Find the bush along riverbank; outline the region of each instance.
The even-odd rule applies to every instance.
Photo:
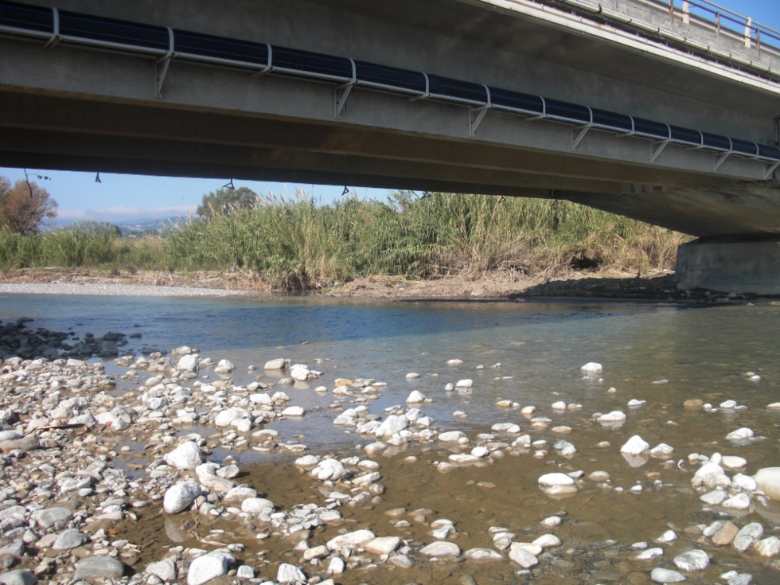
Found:
[[[618,271],[640,274],[673,268],[677,246],[688,238],[681,234],[565,201],[543,200],[435,193],[422,197],[410,192],[393,193],[386,201],[362,200],[352,197],[323,206],[302,193],[291,199],[269,196],[260,199],[255,209],[240,209],[206,218],[196,217],[174,228],[164,237],[150,237],[133,240],[119,237],[115,232],[57,232],[24,236],[0,232],[0,269],[55,267],[102,267],[113,271],[158,270],[165,272],[211,270],[249,271],[278,290],[312,290],[371,276],[434,278],[454,275],[474,279],[492,275],[510,279],[525,278],[548,279],[571,270]]]

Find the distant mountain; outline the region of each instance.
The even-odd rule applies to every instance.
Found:
[[[73,230],[96,231],[105,231],[114,226],[119,228],[123,236],[130,236],[139,235],[143,233],[161,233],[169,230],[176,225],[187,221],[187,217],[183,215],[181,216],[172,216],[165,218],[141,218],[137,219],[113,222],[104,222],[88,220],[76,221],[66,219],[54,218],[51,223],[53,229]]]

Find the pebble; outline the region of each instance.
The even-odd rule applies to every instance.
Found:
[[[774,500],[780,500],[780,467],[761,468],[753,477],[758,488],[766,494],[770,498]]]
[[[733,546],[739,551],[744,552],[759,540],[763,535],[764,530],[762,524],[755,522],[751,522],[740,529],[733,541]]]
[[[771,536],[754,543],[753,549],[762,556],[767,557],[772,557],[780,554],[780,539],[775,536]]]
[[[202,463],[203,460],[200,448],[194,441],[186,441],[164,457],[167,464],[183,470],[193,469]]]
[[[658,583],[672,583],[685,581],[685,576],[676,571],[663,568],[654,568],[651,573],[651,579]]]
[[[697,571],[706,569],[709,565],[710,561],[708,554],[704,551],[699,549],[694,549],[685,552],[677,556],[673,560],[674,564],[680,569],[686,571]]]
[[[5,585],[35,585],[38,583],[38,579],[36,575],[30,571],[25,569],[22,569],[5,572],[0,575],[0,584]]]
[[[754,433],[751,429],[743,427],[727,434],[726,439],[732,441],[738,442],[750,439],[754,437]]]
[[[521,566],[526,569],[530,568],[538,564],[538,560],[537,557],[529,552],[518,543],[513,543],[510,547],[509,558]]]
[[[600,374],[603,372],[603,368],[601,364],[594,362],[589,362],[581,367],[581,372],[588,374]]]
[[[187,480],[176,484],[168,489],[165,493],[163,504],[164,511],[170,514],[177,514],[189,508],[193,503],[197,497],[201,495],[201,489],[199,485],[193,481]]]
[[[57,550],[66,550],[75,548],[85,543],[88,539],[86,535],[82,533],[77,529],[68,529],[59,534],[52,546],[52,549]]]
[[[712,537],[713,543],[718,546],[723,546],[731,544],[739,531],[738,527],[728,521],[723,524],[723,525]]]
[[[113,579],[119,579],[124,573],[124,565],[119,561],[113,558],[106,556],[95,556],[85,558],[78,562],[76,566],[76,571],[73,578],[77,580],[93,577],[97,577]]]
[[[445,541],[437,541],[420,549],[420,554],[430,557],[456,557],[461,554],[461,550],[457,544]]]
[[[307,581],[305,574],[296,566],[285,563],[281,563],[278,569],[276,579],[280,583],[303,583]]]
[[[629,455],[639,455],[649,449],[651,446],[638,435],[633,435],[621,448],[620,452]]]
[[[663,555],[664,553],[663,549],[659,548],[648,548],[635,556],[634,558],[637,560],[650,560]]]
[[[469,379],[461,379],[456,382],[455,387],[458,388],[471,388],[473,384],[473,380]]]

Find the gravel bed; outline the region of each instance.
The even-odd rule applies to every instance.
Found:
[[[208,297],[242,296],[247,294],[243,291],[203,288],[131,285],[127,284],[84,284],[58,283],[34,284],[0,283],[0,293],[25,294],[92,295],[116,296],[185,297],[199,296]]]

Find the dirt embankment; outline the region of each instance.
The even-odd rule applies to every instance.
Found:
[[[677,300],[706,296],[704,292],[693,294],[676,291],[674,273],[658,271],[642,277],[614,271],[593,272],[573,270],[553,279],[545,279],[499,273],[483,275],[478,277],[453,276],[431,279],[408,279],[403,277],[371,276],[309,292],[309,294],[327,297],[398,300],[425,299],[505,299],[542,296]],[[92,269],[51,269],[6,270],[0,281],[6,283],[32,283],[107,284],[142,285],[153,287],[179,287],[229,290],[261,296],[286,292],[274,288],[257,274],[250,271],[207,271],[170,273],[159,271],[112,271]]]

